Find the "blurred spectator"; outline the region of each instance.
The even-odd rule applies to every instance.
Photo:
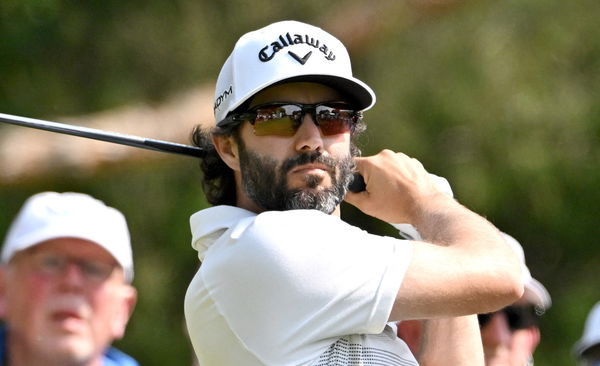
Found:
[[[585,325],[582,337],[576,342],[573,348],[573,352],[579,364],[583,366],[600,366],[600,302],[597,302],[588,315]]]
[[[533,354],[540,340],[540,331],[538,325],[539,318],[551,305],[551,298],[545,287],[538,281],[532,277],[526,265],[523,249],[519,243],[510,235],[504,234],[506,241],[517,254],[523,265],[522,271],[524,275],[525,291],[522,297],[515,303],[496,312],[478,315],[486,366],[514,366],[533,365]],[[415,319],[415,321],[404,321],[398,324],[398,336],[404,339],[414,353],[418,353],[421,342],[422,322]]]
[[[34,195],[27,200],[10,228],[2,249],[2,265],[0,271],[0,314],[5,324],[0,330],[0,365],[22,366],[41,365],[116,366],[135,366],[138,362],[110,345],[112,341],[122,337],[136,301],[136,290],[130,284],[133,277],[133,265],[129,233],[125,219],[120,212],[85,194],[45,192]]]

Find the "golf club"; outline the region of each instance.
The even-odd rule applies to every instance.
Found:
[[[93,139],[156,151],[184,155],[194,157],[201,158],[205,155],[203,150],[197,147],[171,142],[106,131],[85,127],[24,117],[0,113],[0,122],[26,127]],[[349,190],[353,192],[359,192],[365,190],[365,185],[363,177],[356,172],[352,181],[349,186]]]
[[[0,113],[0,121],[11,124],[38,129],[65,134],[93,139],[157,151],[197,157],[203,157],[204,153],[200,148],[192,146],[177,143],[145,138],[136,136],[106,131],[61,123],[35,119]]]

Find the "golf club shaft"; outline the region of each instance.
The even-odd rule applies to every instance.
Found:
[[[130,135],[106,131],[90,128],[36,119],[23,117],[0,113],[0,122],[65,134],[88,138],[130,146],[146,149],[195,157],[200,157],[204,156],[203,150],[197,147],[165,141],[146,138]]]

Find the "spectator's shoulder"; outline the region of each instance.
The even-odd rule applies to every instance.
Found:
[[[138,362],[130,356],[123,352],[111,346],[104,354],[103,366],[139,366]]]

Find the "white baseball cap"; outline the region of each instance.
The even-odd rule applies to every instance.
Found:
[[[506,241],[515,252],[519,258],[522,264],[522,271],[525,290],[524,288],[523,300],[536,306],[540,311],[544,311],[550,307],[552,303],[549,293],[545,287],[537,280],[532,277],[530,271],[526,265],[524,251],[519,242],[511,236],[505,233],[502,233]]]
[[[122,267],[127,281],[131,282],[133,278],[133,263],[130,236],[125,218],[121,212],[86,194],[70,192],[63,193],[51,192],[42,192],[34,195],[26,200],[19,213],[11,225],[3,245],[1,257],[3,263],[7,263],[17,252],[51,239],[67,237],[83,239],[96,243],[108,251]]]
[[[264,89],[277,83],[298,81],[315,82],[329,86],[352,98],[354,103],[359,110],[366,110],[372,107],[376,100],[374,92],[363,82],[353,77],[349,55],[344,45],[336,38],[318,27],[295,21],[281,21],[245,34],[237,41],[232,52],[221,69],[216,85],[214,109],[216,124],[221,125],[226,116],[255,94]]]
[[[575,343],[573,348],[573,352],[578,358],[581,357],[584,352],[593,346],[600,344],[600,302],[597,302],[589,313],[585,323],[584,330],[582,337]]]

